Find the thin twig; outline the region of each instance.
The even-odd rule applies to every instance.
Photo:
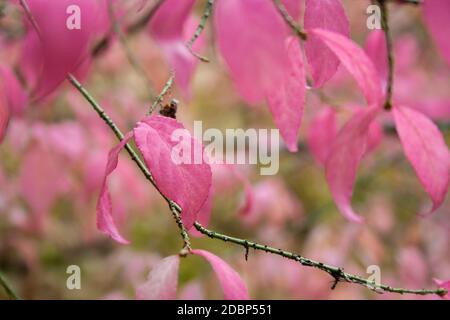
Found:
[[[214,5],[214,0],[208,0],[199,24],[197,27],[195,32],[191,39],[188,41],[186,45],[188,49],[195,57],[204,62],[209,62],[209,59],[197,53],[193,50],[193,46],[195,42],[199,37],[204,29],[207,21],[211,13],[213,5]]]
[[[33,27],[36,31],[38,36],[40,39],[42,38],[40,29],[34,17],[31,12],[27,3],[25,0],[20,0],[20,4],[22,7],[23,8],[28,20],[29,20]]]
[[[126,33],[130,35],[136,33],[145,27],[154,15],[165,0],[158,0],[149,10],[144,16],[126,28]],[[107,48],[111,40],[111,34],[108,34],[98,41],[91,51],[91,56],[95,57],[103,53],[105,48]]]
[[[151,19],[160,7],[164,2],[166,0],[158,0],[149,10],[143,17],[131,25],[127,28],[127,33],[129,34],[133,34],[139,31],[146,26]]]
[[[331,275],[337,282],[341,281],[355,284],[363,286],[377,292],[382,291],[403,294],[407,293],[421,295],[435,294],[441,296],[447,295],[447,290],[441,288],[433,290],[423,289],[419,290],[400,288],[395,288],[387,285],[379,284],[375,284],[371,281],[365,278],[359,276],[344,272],[342,268],[322,263],[290,252],[254,242],[225,235],[219,233],[205,228],[197,221],[194,225],[198,231],[212,238],[226,242],[230,242],[247,248],[249,247],[258,250],[278,255],[298,262],[303,266],[312,267],[323,271]],[[146,167],[139,159],[132,148],[126,146],[127,150],[145,176],[155,187],[167,202],[180,228],[186,249],[189,250],[190,246],[189,237],[183,224],[180,217],[181,211],[180,206],[162,194],[156,185],[150,173]],[[83,95],[99,115],[117,136],[121,140],[123,135],[114,123],[99,105],[95,101],[93,97],[85,90],[73,76],[69,76],[69,80]]]
[[[384,105],[385,110],[391,110],[392,106],[392,102],[394,81],[394,58],[392,38],[389,25],[389,14],[386,1],[384,0],[379,0],[381,11],[382,18],[381,21],[382,26],[385,36],[386,46],[387,50],[388,70],[387,88],[386,93],[386,97]]]
[[[9,284],[8,282],[2,274],[0,271],[0,286],[3,287],[9,299],[14,300],[20,300],[19,296],[18,296]]]
[[[307,34],[302,29],[295,21],[291,15],[290,15],[285,7],[281,1],[282,0],[274,0],[274,3],[279,12],[283,18],[290,27],[294,32],[301,40],[306,41],[307,39]]]
[[[174,81],[174,76],[175,78],[174,72],[172,71],[170,76],[165,85],[160,93],[154,100],[151,107],[150,108],[148,114],[152,114],[155,109],[163,100],[166,94],[168,93],[172,86]]]
[[[440,296],[447,294],[447,290],[441,288],[433,290],[423,289],[418,290],[402,288],[397,288],[382,284],[375,284],[371,281],[365,278],[345,272],[342,268],[330,265],[304,257],[300,255],[265,245],[242,239],[221,234],[206,228],[197,222],[194,226],[201,233],[206,235],[211,238],[233,243],[241,246],[245,248],[249,247],[261,251],[281,256],[285,258],[299,262],[303,266],[315,268],[323,271],[331,275],[335,280],[335,282],[346,282],[364,286],[378,293],[383,292],[387,292],[403,294],[412,294],[421,295],[436,294]]]
[[[150,93],[150,99],[153,100],[154,96],[153,84],[146,72],[134,54],[129,45],[126,38],[121,29],[121,27],[116,18],[113,6],[111,0],[109,0],[108,5],[108,11],[114,33],[116,34],[128,60],[130,64],[137,73],[143,78]]]
[[[184,245],[180,253],[181,256],[185,256],[190,253],[191,249],[190,237],[181,218],[180,212],[177,207],[170,204],[169,206],[173,216],[176,222],[178,227],[180,230],[180,234],[183,240],[184,244]]]

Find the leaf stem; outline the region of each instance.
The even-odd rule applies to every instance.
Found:
[[[154,100],[149,110],[148,114],[152,114],[155,109],[163,100],[166,94],[168,93],[172,86],[174,81],[175,76],[173,71],[172,71],[170,76],[165,85],[160,93]]]
[[[195,32],[191,38],[187,43],[186,45],[188,49],[191,53],[192,54],[201,61],[204,62],[210,62],[208,58],[201,55],[197,53],[193,50],[193,46],[196,41],[199,37],[204,29],[207,21],[209,17],[211,14],[214,3],[214,0],[208,0],[200,21],[200,22],[197,27]]]
[[[307,33],[296,23],[294,19],[289,13],[286,8],[281,1],[282,0],[274,0],[274,3],[279,12],[283,18],[289,26],[294,32],[296,36],[298,36],[301,40],[306,41],[307,39]]]
[[[378,0],[381,10],[381,22],[385,37],[387,51],[388,69],[388,75],[387,84],[386,97],[384,105],[385,110],[391,110],[392,106],[392,102],[394,82],[394,65],[395,61],[394,57],[392,36],[390,31],[389,20],[389,12],[387,6],[386,0]]]

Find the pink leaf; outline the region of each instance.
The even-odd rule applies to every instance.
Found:
[[[318,36],[339,59],[343,65],[354,78],[361,89],[369,105],[380,105],[383,99],[382,88],[379,79],[379,75],[372,62],[362,49],[350,39],[340,34],[322,29],[310,29],[309,34]]]
[[[367,146],[365,154],[366,155],[375,150],[380,144],[383,138],[383,129],[381,125],[378,121],[373,121],[370,126],[369,128],[368,135]]]
[[[180,260],[178,255],[174,255],[165,258],[157,263],[153,268],[149,274],[147,282],[137,288],[136,293],[136,298],[139,300],[172,300],[176,299],[176,295],[178,283],[178,278],[179,264]]]
[[[434,0],[426,0],[423,4],[423,12],[426,24],[430,31],[431,35],[445,60],[450,64],[450,43],[448,35],[448,31],[450,28],[450,1]]]
[[[334,141],[337,135],[337,124],[336,113],[333,109],[328,107],[329,108],[324,109],[314,117],[310,124],[307,140],[309,148],[313,156],[318,163],[325,165],[325,164]]]
[[[218,278],[224,293],[224,298],[227,300],[249,300],[248,291],[243,281],[237,272],[231,268],[228,264],[221,259],[215,255],[207,251],[203,250],[199,250],[195,249],[197,250],[192,250],[192,253],[201,256],[207,260],[211,265]]]
[[[0,141],[1,143],[4,137],[8,126],[10,115],[10,110],[9,105],[7,102],[6,96],[4,94],[4,90],[2,86],[2,83],[0,81]]]
[[[244,194],[243,201],[239,209],[239,214],[244,216],[249,214],[252,210],[254,205],[254,195],[252,186],[247,176],[240,171],[239,171],[237,167],[232,165],[226,165],[232,172],[233,174],[239,182],[243,185],[244,189]]]
[[[320,28],[338,33],[349,38],[350,31],[349,22],[342,4],[340,0],[324,0],[320,1],[312,0],[306,0],[305,5],[304,25],[306,29]],[[336,72],[340,63],[335,54],[315,35],[311,35],[307,40],[305,44],[305,50],[307,58],[312,70],[312,75],[315,87],[320,87],[332,77]]]
[[[38,33],[28,21],[28,34],[24,44],[23,59],[26,63],[26,74],[32,77],[31,81],[35,85],[34,94],[36,99],[43,98],[54,90],[57,86],[63,82],[68,73],[74,73],[87,57],[90,43],[94,35],[105,29],[106,18],[105,3],[101,1],[81,0],[60,0],[56,1],[26,0],[27,4],[39,30]]]
[[[268,101],[271,112],[275,122],[282,136],[285,141],[289,151],[294,152],[298,151],[297,142],[297,137],[303,114],[306,91],[306,84],[303,60],[303,56],[298,39],[293,36],[286,41],[287,53],[289,60],[289,64],[286,69],[283,81],[272,88],[268,95]]]
[[[371,31],[366,41],[365,50],[367,54],[374,64],[375,68],[377,69],[383,84],[385,83],[387,78],[388,72],[387,51],[385,37],[383,30],[375,30]]]
[[[228,0],[216,2],[214,14],[214,21],[218,46],[221,54],[228,68],[229,72],[240,95],[250,104],[255,104],[265,100],[267,91],[272,89],[275,84],[282,82],[286,58],[284,39],[290,32],[271,1],[263,0]]]
[[[7,97],[7,101],[12,114],[15,115],[21,115],[27,103],[27,95],[25,91],[12,70],[9,67],[0,65],[0,83],[3,77],[3,83]]]
[[[57,197],[67,190],[69,182],[68,177],[66,173],[68,169],[61,163],[60,159],[52,153],[35,143],[26,154],[21,167],[20,176],[20,194],[27,203],[32,213],[34,220],[34,227],[37,229],[45,229],[47,221],[47,217]]]
[[[139,122],[134,130],[136,144],[143,156],[144,160],[152,174],[157,185],[163,194],[177,203],[182,209],[182,219],[187,228],[190,229],[208,196],[211,185],[211,167],[202,159],[203,149],[201,142],[193,138],[183,125],[174,119],[156,115],[145,118]]]
[[[129,132],[120,143],[109,152],[108,158],[106,166],[104,178],[102,184],[100,195],[97,204],[97,228],[104,233],[108,235],[113,239],[118,242],[122,244],[127,244],[130,242],[122,237],[118,230],[113,217],[112,210],[112,203],[110,194],[108,188],[107,183],[107,179],[110,174],[115,170],[118,164],[118,157],[120,152],[128,142],[133,136],[132,132]]]
[[[326,176],[331,193],[341,213],[348,219],[355,222],[363,222],[362,218],[354,212],[351,206],[351,200],[356,174],[359,164],[367,150],[369,129],[380,109],[378,106],[373,106],[366,109],[362,109],[358,110],[344,127],[338,135],[333,145],[326,163]]]
[[[149,27],[150,33],[160,47],[171,67],[175,72],[175,80],[183,91],[184,96],[188,99],[190,96],[190,90],[189,88],[191,79],[197,64],[197,58],[192,55],[186,46],[186,41],[194,34],[197,24],[190,16],[195,0],[186,0],[182,1],[176,0],[165,0],[152,18]],[[204,38],[202,35],[194,45],[193,50],[197,51],[203,46]]]
[[[196,221],[198,221],[202,226],[207,227],[209,224],[211,216],[212,211],[213,199],[214,191],[213,193],[213,189],[211,186],[207,199],[198,213]],[[192,227],[189,231],[190,234],[195,237],[201,237],[204,235],[197,230],[198,229],[193,228]]]
[[[433,280],[438,287],[444,289],[448,291],[446,295],[443,296],[443,299],[450,300],[450,280],[446,281],[444,281],[437,279],[433,279]]]
[[[433,202],[433,206],[431,212],[435,211],[443,202],[449,187],[450,169],[450,153],[444,139],[442,134],[434,123],[424,115],[410,108],[396,106],[393,110],[394,118],[399,136],[406,156],[413,167],[421,183]]]
[[[299,0],[283,0],[281,1],[289,14],[296,20],[298,20],[300,16],[301,6],[301,1]]]

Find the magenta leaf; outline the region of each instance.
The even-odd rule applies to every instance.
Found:
[[[310,124],[310,127],[308,131],[307,142],[310,150],[313,156],[318,163],[325,165],[327,159],[334,141],[337,135],[337,123],[336,112],[331,108],[328,107],[324,109],[313,118]]]
[[[417,111],[406,107],[396,106],[393,110],[394,118],[397,130],[406,156],[413,167],[420,182],[432,200],[433,206],[430,213],[436,210],[441,205],[444,200],[449,187],[450,169],[450,153],[442,134],[434,123],[425,116]]]
[[[180,259],[178,255],[174,255],[165,258],[155,264],[148,277],[147,281],[136,289],[136,298],[139,300],[172,300],[176,299],[176,295],[178,283],[178,275]]]
[[[268,90],[272,91],[273,84],[282,83],[286,60],[285,45],[285,38],[290,32],[271,1],[261,0],[227,0],[225,1],[217,1],[214,12],[214,21],[218,47],[237,90],[247,103],[256,104],[264,101]]]
[[[426,24],[429,30],[431,35],[445,60],[450,64],[450,43],[448,35],[448,31],[450,28],[450,1],[434,0],[426,0],[423,4],[423,12]]]
[[[2,142],[6,132],[10,117],[10,110],[9,105],[6,98],[3,87],[1,81],[0,83],[0,142]],[[1,78],[0,81],[2,80]]]
[[[102,184],[100,195],[97,204],[97,228],[104,233],[110,236],[114,240],[122,244],[127,244],[130,242],[121,236],[115,223],[112,211],[112,203],[110,194],[108,189],[107,180],[108,176],[115,170],[118,164],[118,157],[120,152],[133,136],[132,132],[129,132],[120,143],[109,152],[104,178]]]
[[[342,4],[340,0],[324,0],[320,1],[312,0],[306,0],[305,5],[305,10],[304,23],[305,29],[313,29],[318,28],[335,32],[349,38],[350,31],[349,22]],[[307,59],[311,69],[315,87],[320,87],[332,77],[336,72],[340,63],[339,59],[336,56],[317,36],[311,35],[305,43],[305,51]]]
[[[380,111],[379,106],[372,106],[366,109],[362,109],[358,110],[340,132],[334,142],[326,163],[326,178],[335,203],[344,217],[354,222],[362,222],[363,218],[356,214],[351,207],[351,199],[358,166],[367,151],[369,139],[369,130],[376,116]]]
[[[105,29],[106,18],[105,1],[77,0],[60,0],[56,1],[26,0],[28,6],[39,31],[35,30],[33,25],[28,21],[28,34],[24,44],[23,59],[26,63],[25,68],[25,74],[32,78],[28,80],[34,84],[34,97],[38,99],[42,98],[54,91],[58,85],[62,83],[68,74],[76,72],[88,57],[89,46],[94,36]]]
[[[450,300],[450,280],[446,281],[444,281],[437,279],[433,279],[433,280],[438,287],[444,289],[448,291],[447,294],[442,297],[443,299]]]
[[[182,207],[182,219],[187,229],[191,228],[207,198],[211,187],[211,167],[203,158],[203,147],[201,142],[192,137],[188,131],[176,119],[155,115],[146,118],[139,122],[134,130],[136,144],[143,156],[144,160],[161,192]]]
[[[289,63],[286,67],[283,81],[274,86],[268,94],[268,101],[269,107],[275,122],[290,152],[295,152],[298,150],[297,143],[297,137],[302,119],[304,107],[306,91],[306,84],[303,60],[303,54],[298,39],[293,36],[286,41],[286,47]]]
[[[44,148],[37,143],[33,143],[32,147],[26,153],[21,167],[19,180],[20,182],[20,191],[21,197],[25,200],[31,211],[33,228],[41,231],[44,230],[50,221],[48,218],[55,200],[67,190],[69,183],[69,177],[66,173],[68,169],[61,163],[61,159],[47,149]],[[39,163],[39,170],[36,169],[36,163]]]
[[[21,115],[25,108],[28,101],[27,95],[25,91],[12,70],[9,67],[0,65],[0,83],[3,77],[3,84],[5,89],[7,101],[12,114],[15,115]]]
[[[201,209],[199,210],[196,221],[200,223],[202,226],[207,227],[209,224],[211,216],[213,203],[213,197],[214,195],[213,188],[211,187],[207,198]],[[194,236],[195,237],[203,237],[203,234],[196,229],[192,227],[189,231],[190,235]]]
[[[190,82],[197,64],[197,58],[190,53],[186,45],[187,40],[194,34],[197,25],[190,16],[195,0],[186,0],[182,1],[176,0],[165,0],[150,21],[149,28],[150,33],[160,47],[171,68],[175,71],[175,80],[186,98],[190,98]],[[204,38],[201,36],[194,45],[193,50],[198,51]]]
[[[328,47],[338,57],[342,64],[354,78],[361,89],[369,105],[380,105],[383,99],[382,88],[379,79],[379,75],[372,62],[362,49],[350,39],[340,34],[322,29],[309,29],[309,34],[315,35],[321,39]]]
[[[211,265],[218,278],[224,294],[224,298],[227,300],[249,300],[247,287],[237,272],[231,268],[228,264],[221,259],[215,255],[207,251],[195,249],[196,250],[191,250],[193,254],[201,256],[207,260]]]
[[[301,1],[299,0],[283,0],[281,1],[284,6],[289,14],[296,20],[298,20],[300,16],[301,6]]]
[[[370,33],[366,41],[365,46],[365,50],[368,56],[372,61],[379,74],[382,83],[385,83],[387,78],[388,73],[388,69],[387,52],[386,44],[384,32],[381,30],[374,30],[370,32]]]
[[[249,214],[252,210],[254,205],[254,194],[252,186],[250,181],[247,176],[239,170],[236,166],[232,165],[226,165],[227,168],[229,168],[234,176],[242,185],[244,189],[244,195],[243,200],[238,211],[240,215],[245,216]]]

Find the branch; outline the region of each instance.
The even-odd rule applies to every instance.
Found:
[[[230,242],[243,247],[246,249],[249,248],[281,256],[285,258],[299,262],[303,266],[315,268],[323,271],[331,275],[335,280],[334,288],[337,282],[345,282],[360,285],[368,288],[378,293],[387,293],[412,294],[421,295],[436,294],[440,296],[447,294],[447,290],[443,289],[430,290],[426,289],[417,290],[402,288],[397,288],[382,284],[377,284],[365,278],[345,272],[343,268],[330,265],[304,257],[300,255],[265,245],[242,239],[221,234],[207,229],[197,222],[194,226],[200,232],[211,238],[220,240],[226,242]]]
[[[19,296],[18,296],[1,273],[0,274],[0,286],[4,288],[4,290],[9,298],[9,299],[14,300],[20,300]]]
[[[204,62],[209,62],[209,59],[193,51],[193,45],[197,39],[198,39],[202,32],[211,13],[213,5],[214,5],[214,0],[208,0],[208,1],[205,8],[199,24],[197,27],[195,32],[191,39],[188,41],[186,45],[188,49],[195,57]]]
[[[141,19],[137,20],[137,21],[126,28],[126,34],[134,34],[144,28],[154,15],[165,0],[158,0]],[[111,40],[111,34],[107,34],[100,40],[97,43],[91,50],[91,55],[94,57],[100,55],[108,46]]]
[[[150,99],[153,99],[154,96],[153,91],[153,84],[146,72],[134,54],[130,47],[124,34],[121,29],[121,27],[117,20],[116,15],[114,11],[113,5],[111,0],[108,0],[108,14],[111,21],[112,29],[115,34],[116,34],[119,41],[124,51],[128,61],[133,68],[142,78],[145,82],[148,89],[150,93]]]
[[[387,90],[386,95],[386,99],[384,105],[385,110],[391,110],[392,106],[392,101],[394,81],[394,58],[392,38],[389,25],[389,20],[387,4],[385,0],[378,0],[381,9],[382,21],[382,27],[385,34],[385,38],[387,51],[388,69]]]
[[[285,7],[281,1],[282,0],[274,0],[274,3],[279,12],[283,18],[296,35],[297,36],[302,40],[305,41],[307,40],[307,35],[301,27],[295,22],[294,18],[290,15]]]
[[[171,75],[167,81],[165,85],[160,93],[154,100],[149,110],[148,114],[151,114],[155,109],[163,100],[165,96],[171,88],[173,84],[174,80],[174,74],[172,71]]]
[[[396,288],[382,284],[376,284],[365,278],[359,276],[344,272],[343,268],[329,265],[286,251],[250,241],[233,237],[215,232],[205,228],[200,223],[196,222],[195,227],[198,231],[212,238],[226,242],[230,242],[241,246],[245,248],[247,253],[249,247],[258,250],[278,255],[298,262],[303,266],[312,267],[323,271],[331,275],[335,280],[335,284],[340,281],[361,285],[377,292],[389,292],[403,294],[407,293],[421,295],[435,294],[441,296],[447,295],[447,290],[441,288],[434,290],[429,290],[425,289],[419,290],[400,288]],[[190,249],[189,237],[180,217],[181,209],[177,204],[162,194],[156,185],[150,173],[143,163],[139,159],[132,148],[126,144],[126,148],[131,157],[136,163],[145,176],[154,186],[167,202],[172,213],[181,231],[184,243],[183,249],[179,255],[185,255]],[[114,123],[88,92],[81,85],[71,74],[68,79],[75,87],[86,99],[100,116],[116,135],[119,140],[123,139],[123,135]]]

